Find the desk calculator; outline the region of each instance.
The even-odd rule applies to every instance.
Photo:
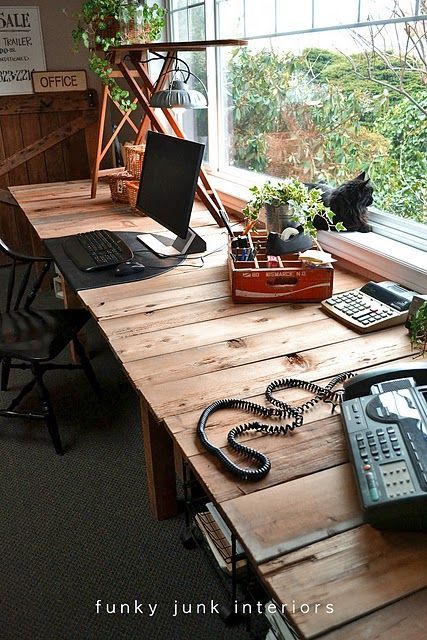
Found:
[[[377,283],[370,281],[361,288],[334,295],[321,303],[322,309],[330,315],[359,332],[366,333],[404,323],[407,317],[409,306],[416,292],[408,290],[393,282],[386,281]]]

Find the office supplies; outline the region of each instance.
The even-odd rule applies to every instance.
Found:
[[[321,307],[325,312],[361,333],[366,333],[404,323],[407,317],[408,310],[413,297],[416,293],[400,286],[394,282],[384,281],[377,283],[370,281],[359,289],[352,290],[332,296],[321,303]]]
[[[107,230],[98,230],[83,233],[79,233],[66,239],[63,243],[63,248],[65,252],[71,259],[77,267],[83,271],[93,271],[115,266],[133,258],[133,252],[120,237],[116,234]]]
[[[283,256],[283,255],[295,253],[309,249],[313,246],[313,239],[309,235],[302,232],[290,237],[286,240],[283,240],[279,234],[274,232],[269,232],[267,239],[266,252],[270,255]]]
[[[271,468],[271,462],[266,455],[250,447],[240,444],[237,440],[242,434],[246,434],[251,431],[273,435],[284,435],[303,425],[303,413],[311,408],[321,400],[330,403],[334,406],[341,402],[341,394],[333,390],[336,385],[350,378],[353,374],[348,371],[335,376],[324,388],[308,381],[289,378],[275,380],[268,385],[265,392],[266,398],[274,407],[268,407],[245,400],[233,398],[216,400],[205,409],[199,419],[197,429],[198,436],[204,447],[221,461],[228,471],[242,479],[255,481],[264,478],[269,472]],[[233,428],[229,433],[227,439],[229,445],[234,451],[257,464],[258,468],[250,467],[242,468],[225,454],[222,449],[211,442],[206,433],[206,425],[209,418],[212,414],[221,409],[237,409],[249,412],[262,417],[273,419],[292,419],[292,422],[283,425],[267,424],[254,421]],[[273,393],[288,388],[300,388],[315,394],[313,398],[298,407],[290,405],[274,397]]]
[[[142,271],[145,269],[145,265],[140,262],[133,260],[131,260],[118,265],[114,273],[115,277],[122,277],[134,274]]]
[[[170,256],[199,253],[206,251],[206,243],[189,225],[197,183],[204,151],[204,145],[186,140],[149,131],[147,137],[139,190],[137,198],[136,207],[174,234],[175,238],[169,238],[170,243],[150,234],[142,234],[138,237],[141,242],[159,256]]]
[[[319,266],[314,266],[302,263],[297,254],[290,254],[285,257],[270,255],[267,250],[268,233],[262,232],[251,232],[244,238],[247,244],[247,248],[232,248],[239,244],[242,237],[236,234],[234,240],[229,240],[229,254],[234,253],[236,260],[229,259],[229,275],[233,301],[247,303],[272,301],[277,302],[318,302],[331,296],[332,292],[334,270],[331,264],[327,263]]]
[[[344,396],[341,415],[365,520],[377,528],[411,530],[427,530],[427,364],[412,364],[403,363],[394,368],[380,369],[356,376],[344,385]]]
[[[231,238],[234,238],[234,233],[230,225],[230,221],[228,215],[226,211],[221,209],[217,211],[219,215],[222,220],[223,221],[228,233]]]

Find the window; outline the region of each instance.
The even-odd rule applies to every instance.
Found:
[[[411,223],[411,237],[427,236],[427,116],[425,39],[427,30],[426,0],[301,0],[296,4],[287,0],[209,0],[202,3],[180,0],[170,0],[170,24],[172,40],[199,39],[202,20],[209,38],[249,38],[249,45],[235,50],[220,48],[207,62],[214,74],[209,73],[209,91],[215,90],[219,109],[209,108],[209,117],[216,120],[213,124],[193,114],[188,116],[185,125],[200,140],[209,128],[209,159],[211,166],[222,171],[249,171],[281,177],[293,175],[310,182],[324,180],[335,185],[367,169],[375,186],[375,229],[385,234],[399,235],[399,224],[388,223],[384,211],[422,224],[417,227]],[[197,75],[206,76],[206,59],[197,61]]]

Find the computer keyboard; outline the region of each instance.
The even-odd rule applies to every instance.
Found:
[[[133,252],[121,238],[113,232],[106,230],[98,230],[77,234],[65,240],[63,246],[65,252],[78,268],[84,271],[93,271],[115,266],[133,258]]]

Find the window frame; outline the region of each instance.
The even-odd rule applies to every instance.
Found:
[[[268,176],[222,164],[220,148],[224,144],[221,121],[221,94],[223,90],[219,69],[221,53],[219,49],[209,48],[207,52],[208,90],[210,98],[210,102],[208,122],[209,144],[209,165],[211,172],[229,182],[232,194],[234,188],[232,183],[242,186],[244,190],[248,185],[264,181]],[[427,225],[407,218],[400,217],[373,207],[369,209],[370,217],[370,222],[376,234],[389,238],[405,245],[427,251]],[[360,21],[354,23],[315,27],[313,21],[315,13],[316,0],[312,1],[312,28],[277,33],[245,37],[249,41],[325,31],[341,30],[372,25],[378,25],[427,20],[427,15],[420,13],[420,1],[416,0],[413,16],[369,21]],[[187,7],[171,8],[174,0],[165,0],[169,11],[168,30],[169,36],[173,40],[173,22],[172,15],[180,11],[186,11],[197,6],[204,5],[205,11],[205,26],[207,39],[215,39],[219,37],[218,31],[219,19],[218,10],[219,0],[188,0]],[[358,7],[357,14],[360,19],[361,0],[358,0]],[[352,234],[346,234],[347,242]],[[275,4],[277,17],[277,0]]]

